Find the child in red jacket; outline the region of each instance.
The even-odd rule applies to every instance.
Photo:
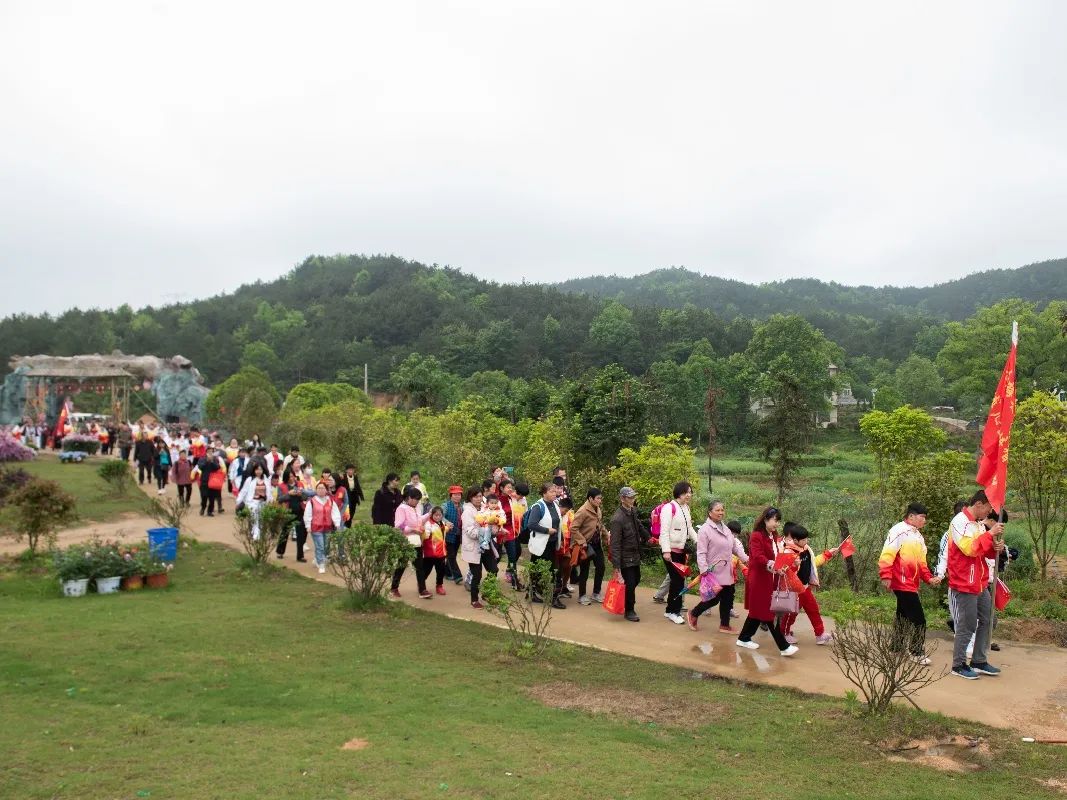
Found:
[[[815,633],[817,645],[827,645],[831,640],[831,634],[826,633],[819,606],[813,590],[819,586],[818,567],[828,562],[838,552],[839,547],[826,550],[815,556],[808,543],[810,533],[801,525],[788,522],[785,528],[785,551],[794,553],[796,558],[786,575],[790,590],[797,591],[800,607],[807,615]],[[792,632],[798,613],[782,615],[782,631],[790,644],[796,644],[796,639]]]

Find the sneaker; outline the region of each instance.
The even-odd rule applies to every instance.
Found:
[[[735,643],[739,647],[754,650],[759,648],[759,644],[750,640],[744,641],[738,638]]]
[[[666,598],[654,595],[652,599],[654,603],[661,604],[666,604]]]
[[[443,586],[444,585],[438,585],[435,590],[437,595],[446,595],[446,592]]]
[[[769,632],[770,628],[769,624],[765,622],[761,622],[759,626],[761,630]]]
[[[591,597],[592,601],[599,604],[604,602],[604,597],[603,592],[595,592]]]
[[[201,516],[205,516],[205,511],[204,509],[200,509],[199,514]]]
[[[276,558],[280,560],[284,558],[284,555],[281,553],[276,553]]]
[[[685,624],[685,620],[680,614],[670,613],[665,613],[664,615],[667,619],[676,624],[680,625]]]
[[[832,633],[824,633],[824,634],[817,636],[815,641],[816,645],[820,645],[820,646],[828,644],[832,641],[833,637]]]
[[[627,621],[634,622],[640,622],[640,617],[634,612],[627,612],[624,617]]]
[[[479,610],[484,608],[483,604],[479,601],[475,601],[471,603],[471,608],[474,609]]]
[[[696,617],[694,617],[692,611],[686,612],[686,622],[689,628],[694,631],[698,631],[698,622]]]
[[[572,592],[576,590],[578,588],[576,584],[570,583],[566,584],[566,589]]]
[[[978,673],[971,669],[969,666],[964,665],[957,667],[953,667],[951,671],[952,674],[965,679],[972,680],[977,680],[979,677]]]
[[[432,599],[433,595],[427,590],[424,590],[419,592],[420,599]]]
[[[559,596],[564,598],[571,599],[573,596],[571,591],[565,589],[565,590],[560,591]]]
[[[738,611],[734,609],[731,609],[730,613],[730,617],[733,618],[739,618],[740,615]]]
[[[326,569],[325,565],[319,565],[318,568],[318,573],[321,574],[325,574],[326,570]]]
[[[296,560],[299,563],[307,563],[307,559],[302,557],[297,557]]]
[[[988,663],[974,663],[972,662],[970,666],[971,670],[978,673],[992,676],[996,676],[1002,673],[1000,669]]]
[[[799,648],[795,645],[791,644],[785,649],[780,651],[780,655],[784,657],[790,657],[794,655],[799,652]]]
[[[558,598],[554,598],[552,602],[552,608],[557,609],[565,609],[568,607]]]
[[[734,629],[732,626],[727,625],[720,625],[719,632],[725,634],[736,634],[738,629]]]
[[[797,644],[798,639],[797,641],[796,637],[791,634],[786,634],[784,637],[788,644],[793,645]]]
[[[916,663],[923,666],[929,666],[931,663],[931,659],[924,654],[918,655],[912,655],[911,659]]]
[[[454,583],[457,585],[465,585],[466,583],[464,579],[465,578],[460,577],[454,579]]]
[[[401,593],[396,589],[391,589],[389,595],[393,599],[401,599]]]
[[[992,651],[999,652],[1001,648],[1000,648],[999,644],[994,642],[990,644],[990,648]]]
[[[581,595],[578,600],[579,604],[584,606],[588,606],[592,604],[591,598],[587,595]]]

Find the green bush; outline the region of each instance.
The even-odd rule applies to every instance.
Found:
[[[57,482],[35,477],[10,495],[5,508],[6,520],[17,541],[21,541],[23,537],[27,539],[31,553],[35,554],[42,538],[47,546],[54,544],[56,531],[74,521],[77,517],[75,497],[65,491]]]
[[[520,581],[526,583],[529,588],[528,593],[505,590],[501,585],[496,574],[488,575],[482,585],[481,593],[489,612],[503,618],[511,636],[511,652],[515,655],[526,657],[536,657],[542,655],[550,641],[547,636],[547,628],[552,615],[552,603],[548,602],[553,590],[550,562],[542,560],[535,562],[522,562],[519,567]],[[530,596],[541,596],[545,602],[533,603]]]
[[[295,519],[287,507],[273,503],[265,503],[258,510],[258,537],[256,533],[256,516],[247,507],[238,512],[235,517],[235,536],[251,560],[258,565],[262,565],[276,548],[280,537],[287,535]]]
[[[332,571],[343,580],[354,606],[358,608],[370,608],[384,603],[386,587],[395,569],[402,564],[407,564],[414,554],[414,549],[403,534],[392,526],[384,525],[357,524],[349,528],[334,532],[329,539],[331,554],[329,562]]]
[[[128,463],[119,459],[111,459],[98,466],[97,473],[109,486],[113,495],[117,497],[124,497],[133,485],[132,474]]]
[[[89,455],[97,454],[100,446],[100,442],[98,438],[86,435],[76,434],[71,434],[63,438],[62,443],[62,449],[66,452],[83,452]]]
[[[93,578],[93,563],[92,554],[85,545],[74,545],[67,548],[54,551],[53,556],[53,571],[58,579],[62,581],[69,581]]]

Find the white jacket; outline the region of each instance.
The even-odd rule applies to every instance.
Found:
[[[251,476],[244,484],[239,492],[236,500],[237,504],[241,504],[250,505],[254,500],[256,484],[261,481],[266,483],[266,498],[265,502],[272,502],[277,500],[277,488],[271,485],[269,479],[264,478],[258,479]]]
[[[660,536],[659,541],[664,555],[669,555],[672,550],[680,551],[684,549],[688,539],[697,544],[697,533],[693,525],[689,507],[676,501],[672,501],[663,505],[660,514]]]

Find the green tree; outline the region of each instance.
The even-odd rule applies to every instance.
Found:
[[[428,418],[424,445],[424,458],[433,475],[443,482],[469,486],[479,483],[490,475],[493,468],[500,465],[501,453],[508,435],[510,426],[505,420],[490,412],[486,406],[474,400],[464,400],[458,406]]]
[[[699,477],[694,462],[695,453],[688,440],[677,434],[662,436],[651,433],[639,449],[623,448],[618,453],[618,465],[611,470],[611,480],[613,485],[634,487],[642,507],[652,507],[671,498],[674,485],[681,481],[687,481],[696,486]]]
[[[1048,566],[1056,556],[1067,534],[1067,405],[1044,392],[1036,392],[1018,406],[1013,426],[1009,468],[1009,476],[1026,506],[1028,530],[1042,579],[1047,577]]]
[[[258,369],[270,375],[279,375],[281,371],[281,361],[273,349],[263,341],[254,341],[243,346],[240,365],[244,368],[248,367]]]
[[[526,438],[521,456],[517,464],[518,473],[528,481],[534,492],[540,483],[549,480],[555,467],[561,465],[570,470],[576,466],[575,425],[573,419],[565,418],[561,412],[555,410],[545,418],[530,424],[526,432]]]
[[[411,353],[391,374],[391,383],[406,408],[444,408],[448,404],[455,387],[455,377],[445,370],[436,357]]]
[[[611,302],[593,320],[589,329],[587,344],[587,351],[596,363],[619,362],[630,366],[634,351],[638,348],[639,339],[637,329],[633,321],[633,311],[618,302]]]
[[[875,387],[874,392],[873,409],[882,412],[891,412],[905,405],[906,405],[904,398],[891,382]]]
[[[1017,386],[1049,389],[1067,373],[1067,339],[1060,335],[1059,315],[1067,308],[1065,301],[1054,301],[1038,314],[1033,304],[1015,300],[1006,300],[983,309],[963,322],[951,322],[947,324],[948,337],[937,358],[937,363],[948,384],[949,393],[960,399],[960,404],[968,414],[978,413],[987,408],[994,392],[1009,349],[1012,320],[1019,322],[1019,345],[1017,359]]]
[[[251,367],[247,367],[231,376],[211,390],[205,402],[205,413],[208,420],[219,423],[231,428],[235,425],[237,412],[246,396],[255,388],[266,392],[276,406],[280,398],[268,375],[261,370]]]
[[[368,442],[375,453],[378,461],[384,470],[400,473],[411,468],[419,452],[419,441],[414,423],[411,416],[392,409],[385,410],[371,409],[367,417]]]
[[[893,464],[888,481],[888,496],[901,520],[908,503],[918,502],[928,507],[927,524],[923,532],[928,548],[936,554],[942,533],[947,529],[953,515],[953,506],[964,492],[968,474],[974,467],[974,461],[966,455],[956,451],[945,451]]]
[[[306,382],[298,384],[291,389],[285,399],[284,408],[287,413],[314,410],[340,403],[346,403],[369,404],[369,398],[359,389],[347,383]]]
[[[932,360],[912,353],[897,369],[894,376],[894,385],[906,404],[919,408],[928,408],[940,402],[944,394],[944,384],[936,365]]]
[[[920,456],[944,445],[947,437],[943,431],[936,427],[931,416],[922,410],[905,405],[890,412],[875,410],[863,416],[860,421],[860,426],[867,448],[876,458],[880,502],[884,502],[888,480],[893,467],[912,461]]]
[[[591,374],[590,379],[568,387],[569,394],[563,400],[565,417],[576,416],[576,450],[579,455],[598,465],[610,464],[620,449],[643,440],[649,430],[649,418],[648,391],[644,384],[627,373],[617,364],[612,364]]]
[[[499,370],[477,371],[461,383],[459,392],[463,399],[470,400],[475,400],[486,407],[495,415],[514,421],[515,417],[515,403],[511,394],[512,382],[504,372]]]
[[[799,394],[806,408],[813,413],[827,409],[830,392],[836,388],[836,379],[830,375],[829,365],[843,363],[844,355],[841,349],[800,316],[775,314],[756,329],[745,351],[748,376],[755,397],[775,397],[777,383],[784,377],[789,377],[792,385],[790,394]]]
[[[771,464],[776,488],[778,505],[782,504],[785,494],[791,487],[802,454],[810,448],[813,430],[813,412],[807,401],[806,393],[792,375],[778,375],[773,385],[773,404],[768,414],[756,424],[756,435],[764,456]]]
[[[257,433],[263,436],[268,435],[276,419],[277,409],[271,396],[262,389],[254,388],[243,399],[236,415],[236,431],[239,438],[247,439]]]

